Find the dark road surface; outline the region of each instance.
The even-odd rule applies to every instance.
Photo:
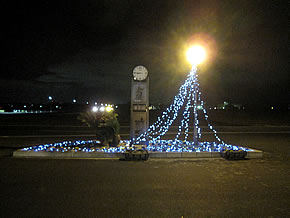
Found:
[[[83,132],[78,131],[81,127],[73,133],[63,134],[72,127],[60,129],[55,128],[47,129],[35,128],[31,134],[32,129],[26,129],[21,127],[1,126],[0,149],[1,153],[0,162],[0,217],[143,217],[290,217],[290,140],[289,127],[258,126],[238,127],[220,127],[220,135],[226,142],[263,150],[265,156],[261,159],[256,159],[237,161],[227,161],[223,159],[150,159],[145,162],[128,162],[116,160],[78,159],[23,159],[7,156],[16,148],[24,145],[46,143],[68,139],[89,138],[87,130]],[[42,133],[44,129],[48,134]],[[51,136],[53,130],[55,137]]]
[[[181,160],[176,159],[164,160],[153,159],[146,162],[128,162],[116,160],[59,160],[37,159],[13,159],[8,157],[0,159],[1,185],[1,217],[23,217],[49,216],[58,217],[62,216],[69,217],[214,217],[289,217],[290,188],[289,183],[289,161],[282,158],[236,161],[227,161],[223,159]]]

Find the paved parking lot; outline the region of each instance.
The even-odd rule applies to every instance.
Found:
[[[232,134],[224,136],[225,140],[233,143],[249,145],[254,148],[264,150],[265,154],[263,159],[236,161],[227,161],[223,159],[172,159],[162,160],[154,159],[144,162],[130,162],[115,160],[97,160],[79,159],[75,160],[23,159],[8,157],[0,157],[1,204],[0,217],[29,216],[27,217],[44,216],[91,217],[232,217],[290,217],[290,178],[289,173],[290,163],[289,159],[290,151],[289,146],[290,134]]]

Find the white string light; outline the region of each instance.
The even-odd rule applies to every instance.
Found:
[[[131,139],[134,143],[138,144],[142,141],[146,141],[147,137],[154,141],[160,140],[161,136],[165,135],[168,131],[170,127],[177,117],[180,110],[184,104],[186,96],[187,96],[188,92],[188,88],[192,83],[192,79],[193,79],[192,75],[189,75],[184,84],[180,87],[178,95],[175,96],[174,101],[166,110],[167,111],[163,112],[161,116],[157,118],[157,121],[147,129],[147,131],[143,133],[135,139]],[[157,137],[154,136],[157,135]]]
[[[224,142],[218,137],[217,132],[209,122],[207,112],[204,106],[204,103],[201,98],[201,91],[200,93],[197,71],[197,69],[195,65],[190,72],[187,79],[185,80],[184,84],[180,87],[178,95],[174,97],[174,102],[164,111],[160,117],[158,117],[156,122],[149,127],[145,132],[140,135],[135,139],[131,139],[133,143],[138,144],[142,141],[148,141],[148,139],[155,143],[163,136],[168,132],[169,128],[176,119],[181,110],[184,106],[184,110],[182,114],[182,119],[180,124],[178,127],[178,131],[175,137],[174,144],[180,144],[179,139],[182,133],[184,132],[184,141],[187,142],[188,134],[189,130],[190,110],[193,107],[194,128],[196,129],[198,138],[199,140],[202,136],[201,128],[199,126],[198,111],[197,107],[199,102],[201,106],[204,115],[204,119],[208,122],[208,127],[213,133],[218,142],[224,144]],[[184,105],[185,102],[187,102],[185,106]],[[193,105],[190,103],[193,102]]]
[[[153,152],[218,152],[225,148],[235,150],[240,150],[249,151],[250,149],[232,145],[226,144],[221,140],[217,134],[217,132],[209,122],[207,112],[200,92],[197,72],[197,68],[193,67],[183,85],[179,89],[179,93],[175,96],[172,104],[158,117],[156,122],[149,127],[146,132],[143,133],[135,139],[122,141],[122,145],[116,147],[104,148],[100,147],[100,142],[95,140],[83,141],[84,140],[73,141],[65,141],[60,143],[48,144],[24,148],[22,151],[32,151],[39,152],[37,151],[56,152],[91,152],[122,153],[129,149],[134,149],[134,146],[130,148],[130,144],[140,144],[142,141],[147,143],[146,150]],[[202,135],[199,125],[198,113],[197,108],[199,102],[204,115],[204,119],[207,121],[208,127],[213,133],[218,143],[214,142],[199,142],[196,144],[192,141],[188,141],[189,124],[192,108],[193,108],[194,127],[197,131],[198,138],[200,139]],[[167,133],[170,127],[176,119],[182,108],[184,108],[180,125],[179,125],[177,134],[174,140],[161,140],[161,137]],[[179,140],[180,136],[184,130],[184,141]]]

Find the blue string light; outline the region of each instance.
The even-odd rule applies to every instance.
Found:
[[[180,87],[178,95],[175,96],[174,101],[162,114],[162,115],[158,117],[156,122],[148,128],[146,132],[143,133],[135,139],[132,139],[133,143],[138,144],[142,141],[146,141],[146,137],[154,141],[160,140],[161,136],[165,135],[169,129],[169,128],[175,120],[184,104],[186,96],[187,96],[189,86],[191,85],[193,79],[193,75],[189,75],[184,84]]]
[[[150,126],[147,130],[136,138],[131,140],[125,140],[121,141],[121,145],[117,147],[109,147],[111,148],[100,147],[100,141],[94,140],[90,140],[86,141],[82,140],[72,141],[67,141],[51,144],[47,144],[24,148],[22,151],[47,152],[82,152],[89,153],[94,152],[117,153],[122,153],[128,150],[134,150],[136,145],[140,144],[142,142],[146,142],[146,150],[153,152],[219,152],[223,149],[240,150],[249,151],[252,149],[249,149],[233,145],[226,144],[221,140],[217,134],[217,132],[209,122],[207,112],[203,101],[201,97],[201,93],[199,86],[197,71],[197,67],[193,67],[183,85],[179,89],[179,93],[175,96],[172,104],[158,117],[156,122]],[[193,141],[187,141],[188,137],[190,118],[193,111],[194,127],[197,131],[197,136],[199,140],[202,135],[201,129],[199,125],[198,113],[197,109],[199,103],[200,104],[205,120],[207,121],[208,127],[213,133],[218,142],[200,142],[196,143]],[[181,112],[182,108],[184,108],[180,125],[178,127],[178,131],[174,140],[161,140],[161,137],[166,134],[173,123]],[[184,131],[184,141],[179,139]]]
[[[103,147],[100,147],[100,141],[95,140],[91,140],[85,141],[77,140],[79,141],[68,141],[60,142],[52,144],[47,144],[35,146],[24,148],[21,150],[27,152],[31,151],[36,152],[56,152],[60,153],[71,152],[77,152],[90,153],[94,152],[115,153],[123,153],[129,150],[136,149],[131,147],[130,146],[130,140],[125,140],[121,141],[121,146],[117,147],[111,147],[107,148]],[[220,144],[215,142],[201,142],[197,145],[190,141],[172,140],[156,140],[154,141],[150,140],[146,148],[148,151],[155,152],[220,152],[222,149],[227,148],[233,150],[238,150],[251,151],[251,149],[241,147],[233,145],[224,144]]]
[[[182,129],[184,129],[185,135],[185,141],[186,141],[188,137],[189,125],[188,126],[190,115],[191,101],[192,99],[193,85],[190,85],[189,88],[189,95],[187,97],[187,103],[185,107],[185,109],[183,113],[183,118],[180,125],[179,125],[178,129],[178,133],[176,135],[175,140],[176,142],[179,138],[182,132]]]
[[[199,122],[197,106],[200,104],[204,115],[204,119],[207,121],[208,127],[213,133],[217,141],[222,144],[226,144],[221,140],[217,134],[217,132],[209,122],[208,115],[201,97],[201,90],[200,92],[196,65],[191,70],[187,78],[182,86],[180,87],[178,95],[174,97],[174,102],[163,112],[161,116],[157,118],[157,121],[153,124],[143,133],[139,135],[136,139],[132,139],[133,144],[140,144],[143,140],[143,142],[151,140],[156,143],[163,136],[168,132],[169,128],[175,120],[179,114],[182,107],[184,107],[184,110],[182,114],[182,119],[180,124],[178,127],[178,131],[175,137],[175,141],[171,147],[175,147],[180,144],[179,139],[183,132],[184,134],[184,141],[187,142],[189,129],[189,122],[191,114],[191,108],[193,108],[193,117],[194,121],[193,125],[197,132],[197,137],[199,140],[202,136],[201,128],[199,126]],[[185,106],[184,105],[185,102],[187,102]]]

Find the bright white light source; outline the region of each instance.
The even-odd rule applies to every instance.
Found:
[[[51,100],[52,100],[52,96],[49,96],[48,99]]]
[[[105,107],[102,106],[100,109],[100,111],[103,111],[101,112],[105,111]]]
[[[108,106],[105,108],[107,112],[109,112],[113,111],[113,107],[112,106]]]
[[[202,110],[204,108],[200,105],[198,105],[197,108],[197,110]]]
[[[205,60],[206,56],[206,53],[204,48],[198,45],[196,45],[191,47],[187,50],[186,57],[187,55],[187,60],[193,65],[197,65],[201,63]]]
[[[98,107],[94,106],[93,108],[92,106],[92,111],[95,112],[99,111],[98,110]]]
[[[73,99],[73,103],[76,103],[76,99]]]

